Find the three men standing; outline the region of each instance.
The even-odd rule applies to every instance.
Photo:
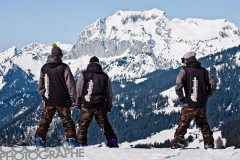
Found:
[[[87,146],[87,138],[88,128],[94,116],[104,134],[107,140],[107,146],[111,148],[114,147],[118,147],[118,143],[117,138],[108,120],[108,112],[110,112],[112,107],[112,91],[110,79],[107,74],[103,72],[101,65],[99,63],[99,59],[95,56],[91,58],[86,70],[81,73],[76,86],[73,76],[69,67],[67,64],[63,63],[61,59],[63,55],[61,49],[54,44],[51,53],[46,64],[42,68],[40,73],[39,92],[46,105],[43,112],[36,134],[35,143],[36,146],[45,146],[46,140],[46,135],[50,124],[56,111],[62,120],[68,144],[73,147],[78,146]],[[179,148],[183,146],[183,140],[191,121],[195,118],[197,124],[201,129],[203,136],[205,148],[214,148],[214,140],[212,134],[213,134],[208,124],[206,114],[206,105],[208,98],[216,91],[216,84],[214,78],[212,78],[207,70],[201,67],[201,64],[197,61],[195,52],[189,52],[181,59],[186,66],[181,69],[176,81],[176,93],[183,104],[183,108],[181,112],[179,125],[174,135],[174,139],[172,144],[172,148]],[[71,116],[71,108],[75,102],[76,99],[76,105],[81,111],[81,117],[79,123],[79,128],[76,136],[75,126]],[[185,96],[183,90],[184,88]]]

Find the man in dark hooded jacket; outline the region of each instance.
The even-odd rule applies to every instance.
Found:
[[[81,117],[79,123],[79,129],[77,134],[77,138],[79,145],[83,146],[87,145],[87,136],[88,128],[91,122],[94,116],[97,122],[104,134],[107,140],[107,146],[112,148],[113,147],[118,147],[117,138],[108,120],[107,114],[111,111],[112,105],[112,92],[111,83],[109,78],[107,74],[103,72],[98,58],[94,56],[91,59],[86,71],[82,72],[77,83],[77,101],[76,105],[80,108],[81,112]]]
[[[183,106],[180,117],[180,121],[177,129],[174,135],[174,139],[172,144],[172,148],[178,148],[183,147],[183,140],[191,121],[195,118],[196,123],[200,128],[203,136],[204,144],[204,149],[210,148],[214,148],[214,140],[212,134],[213,134],[209,126],[207,121],[206,108],[206,104],[208,99],[216,90],[216,83],[213,77],[211,77],[209,73],[205,68],[201,67],[201,63],[197,61],[195,57],[197,53],[193,52],[189,52],[183,56],[182,61],[185,65],[180,71],[179,75],[177,76],[175,89],[178,96],[180,100],[183,104]],[[185,95],[182,93],[184,88]]]
[[[39,123],[35,137],[35,146],[45,146],[46,142],[46,135],[50,124],[56,111],[58,112],[58,115],[62,120],[65,131],[65,135],[67,139],[68,144],[73,147],[77,145],[76,138],[76,134],[75,125],[71,117],[71,108],[76,99],[76,87],[74,78],[68,65],[62,62],[61,58],[63,57],[62,50],[54,43],[52,50],[47,62],[41,69],[40,75],[39,86],[38,90],[40,95],[45,102],[45,107],[43,111],[41,119]]]

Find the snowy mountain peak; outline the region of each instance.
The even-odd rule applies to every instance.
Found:
[[[137,34],[145,34],[144,24],[140,24],[143,22],[152,21],[158,19],[166,19],[165,14],[163,11],[156,9],[151,9],[153,10],[142,11],[144,12],[136,11],[124,11],[120,10],[111,16],[102,18],[97,20],[97,21],[85,29],[84,31],[79,38],[79,41],[84,42],[87,40],[93,40],[99,38],[110,39],[114,39],[119,38],[127,40],[132,36],[136,35],[135,36],[137,40]],[[129,35],[130,33],[130,36],[126,36]]]
[[[34,43],[27,45],[22,48],[20,53],[22,54],[26,53],[24,54],[39,54],[45,56],[47,55],[45,54],[50,54],[51,52],[52,47],[51,46],[47,46],[43,44],[37,43]],[[70,44],[63,44],[59,42],[55,42],[57,45],[58,46],[62,49],[63,52],[68,53],[69,53],[72,48],[72,45]]]
[[[121,55],[126,52],[136,55],[143,53],[153,53],[157,58],[168,59],[168,61],[174,60],[175,61],[180,61],[181,56],[187,52],[192,51],[198,52],[198,57],[200,57],[220,51],[240,44],[240,30],[233,24],[225,19],[209,20],[194,18],[188,18],[184,20],[176,18],[170,20],[166,17],[164,12],[158,9],[153,9],[141,12],[137,11],[122,11],[120,10],[111,16],[102,18],[98,20],[83,31],[78,38],[77,42],[74,46],[69,57],[72,58],[78,58],[84,55],[96,55],[100,57],[110,57]]]
[[[0,54],[0,64],[5,63],[3,62],[9,59],[15,55],[17,54],[17,50],[16,46],[14,46],[10,48],[1,53]]]
[[[152,18],[165,16],[165,12],[156,8],[149,10],[147,10],[142,12],[138,11],[126,11],[118,10],[115,14],[114,13],[112,17],[119,16],[123,18],[130,17],[134,15],[137,16],[139,15],[146,18]]]
[[[50,51],[50,47],[48,47],[42,44],[37,43],[33,43],[28,45],[27,45],[23,47],[19,53],[19,56],[24,54],[27,55],[39,56],[40,55],[44,53],[42,52],[46,53],[44,55],[48,53],[50,53],[51,49]]]
[[[188,18],[185,20],[181,20],[177,18],[175,18],[171,20],[173,32],[172,33],[173,38],[183,38],[187,40],[193,40],[210,41],[215,39],[219,39],[221,40],[228,37],[236,38],[237,36],[238,40],[240,36],[240,32],[239,30],[234,24],[230,22],[225,19],[208,20],[193,18]]]
[[[85,29],[78,38],[77,43],[73,46],[57,42],[57,45],[64,51],[64,58],[70,66],[75,74],[77,74],[86,67],[92,55],[98,56],[102,62],[104,70],[108,73],[111,78],[120,80],[123,79],[132,80],[140,78],[158,69],[166,69],[179,67],[181,58],[186,52],[193,51],[197,52],[197,58],[202,57],[236,46],[240,44],[240,33],[238,28],[232,23],[224,19],[211,20],[207,20],[195,18],[188,18],[184,20],[175,18],[170,20],[166,17],[164,12],[158,9],[153,9],[142,12],[138,11],[118,11],[113,15],[99,19],[94,23]],[[11,60],[25,70],[31,70],[32,74],[38,77],[40,66],[44,64],[51,51],[51,46],[46,46],[42,44],[34,43],[22,48],[23,49]],[[30,59],[28,64],[25,63],[24,59]]]
[[[9,49],[1,53],[0,54],[0,90],[4,85],[5,83],[3,79],[4,75],[6,75],[9,70],[15,65],[16,65],[21,68],[21,69],[27,73],[30,73],[34,75],[34,80],[38,80],[40,71],[42,65],[46,63],[48,55],[50,55],[52,47],[51,46],[47,46],[43,44],[37,43],[33,43],[23,47],[21,50],[17,51],[16,47],[9,48]],[[73,46],[70,44],[61,44],[60,42],[56,42],[57,45],[62,49],[64,56],[65,59]]]
[[[118,11],[111,16],[102,18],[98,20],[87,28],[82,32],[68,57],[70,59],[81,59],[83,57],[94,55],[106,60],[103,61],[108,65],[105,70],[114,78],[127,78],[125,79],[139,78],[157,69],[162,69],[175,68],[180,65],[181,57],[186,53],[190,51],[196,51],[198,58],[213,54],[231,47],[238,46],[240,43],[240,31],[234,24],[224,19],[207,20],[196,18],[188,18],[184,20],[176,18],[169,20],[163,11],[156,9],[141,12],[137,11]]]

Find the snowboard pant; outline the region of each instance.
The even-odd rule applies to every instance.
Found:
[[[79,123],[79,127],[77,135],[77,140],[79,144],[87,145],[87,135],[89,126],[94,116],[99,126],[103,132],[107,140],[110,140],[114,138],[117,138],[110,124],[107,116],[108,112],[104,107],[99,106],[99,108],[95,109],[89,109],[82,107],[81,110],[81,117]]]
[[[65,132],[65,135],[67,139],[70,138],[76,138],[76,132],[75,125],[71,117],[71,109],[68,107],[63,106],[61,107],[54,107],[46,106],[43,111],[41,119],[39,123],[39,125],[37,129],[36,135],[37,135],[43,139],[43,141],[46,141],[46,137],[50,124],[51,123],[56,111],[57,111],[59,117],[61,118]]]
[[[206,108],[199,108],[187,107],[183,107],[182,112],[181,110],[180,121],[178,127],[175,132],[174,137],[173,143],[181,143],[183,140],[191,121],[195,118],[196,123],[200,128],[203,136],[204,144],[205,145],[214,145],[213,133],[210,129],[209,125],[207,121],[206,110]]]

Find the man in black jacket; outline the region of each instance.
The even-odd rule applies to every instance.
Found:
[[[79,129],[77,135],[78,143],[82,146],[87,145],[87,136],[88,128],[94,116],[97,122],[104,134],[107,140],[107,147],[118,147],[117,138],[108,120],[107,114],[111,111],[112,105],[112,92],[111,83],[109,78],[107,74],[103,72],[98,58],[94,56],[91,59],[86,71],[82,72],[77,83],[77,101],[76,105],[80,108],[81,112],[81,117],[79,123]]]
[[[52,50],[47,62],[41,69],[40,76],[39,87],[38,91],[42,98],[45,102],[45,106],[35,137],[35,146],[45,146],[46,142],[46,135],[50,124],[56,111],[58,112],[58,115],[62,120],[65,131],[65,135],[67,139],[68,144],[73,147],[77,145],[76,138],[76,134],[75,125],[71,117],[71,109],[72,105],[75,101],[76,97],[76,87],[74,79],[70,69],[68,65],[62,62],[61,58],[63,57],[62,51],[57,45],[53,44]]]
[[[213,77],[211,77],[209,73],[205,68],[201,67],[201,63],[197,61],[195,57],[197,53],[193,52],[189,52],[181,59],[186,66],[181,69],[179,75],[177,76],[175,89],[178,96],[180,100],[183,104],[183,108],[181,112],[180,121],[177,129],[174,135],[174,139],[172,144],[172,148],[178,148],[183,147],[183,140],[191,121],[195,118],[196,123],[200,128],[203,136],[204,144],[204,148],[214,148],[214,140],[212,134],[213,134],[209,126],[207,121],[206,108],[206,104],[208,99],[216,90],[216,83]],[[185,95],[182,93],[184,88]]]

